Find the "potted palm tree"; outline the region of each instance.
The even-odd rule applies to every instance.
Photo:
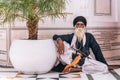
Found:
[[[17,18],[20,18],[26,20],[26,24],[28,29],[29,34],[27,38],[31,40],[14,41],[11,46],[10,51],[10,59],[14,67],[19,71],[25,72],[40,73],[44,73],[49,71],[53,66],[56,60],[56,53],[55,46],[51,40],[46,41],[46,40],[38,42],[40,41],[38,39],[36,42],[36,40],[38,37],[38,26],[39,20],[43,20],[44,17],[50,17],[53,19],[57,18],[58,17],[65,17],[67,13],[62,12],[62,11],[65,7],[65,4],[67,0],[0,0],[0,22],[3,23],[8,22],[10,23],[15,22]],[[44,45],[42,44],[45,43]]]
[[[43,20],[44,17],[52,17],[50,18],[54,19],[61,16],[63,17],[67,14],[61,11],[64,9],[65,9],[65,4],[67,0],[0,0],[0,15],[1,23],[9,22],[9,23],[13,22],[18,18],[24,19],[26,20],[26,24],[29,32],[29,36],[28,39],[37,39],[38,33],[38,24],[39,20]]]

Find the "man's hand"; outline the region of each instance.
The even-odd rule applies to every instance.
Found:
[[[59,54],[63,54],[64,52],[64,46],[63,42],[61,38],[58,38],[57,41],[58,46],[58,50]]]

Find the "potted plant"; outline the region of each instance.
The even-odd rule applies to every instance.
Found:
[[[62,16],[62,17],[66,16],[67,13],[63,13],[62,11],[65,7],[65,4],[67,0],[0,0],[0,22],[3,23],[7,22],[11,23],[16,21],[17,18],[20,18],[26,20],[26,24],[28,29],[29,34],[28,37],[29,40],[14,41],[11,46],[10,49],[10,59],[14,67],[19,71],[31,73],[44,73],[49,71],[53,66],[56,60],[56,53],[55,46],[51,40],[41,40],[40,43],[38,39],[36,42],[36,40],[38,37],[38,26],[39,20],[43,20],[44,17],[50,17],[53,19],[57,18]],[[42,44],[45,43],[44,45]]]
[[[0,15],[1,23],[9,22],[10,23],[15,22],[16,19],[19,18],[26,20],[26,24],[29,32],[29,35],[28,39],[37,39],[38,35],[38,24],[39,20],[43,20],[44,17],[52,17],[50,18],[54,19],[61,16],[63,17],[67,14],[61,11],[64,9],[65,9],[65,4],[67,0],[0,0]]]

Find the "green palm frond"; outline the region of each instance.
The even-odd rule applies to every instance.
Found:
[[[31,20],[35,18],[36,15],[39,19],[40,21],[41,19],[42,18],[47,16],[52,18],[53,19],[57,17],[64,16],[62,17],[66,16],[66,13],[62,12],[62,10],[64,10],[66,5],[64,4],[66,4],[68,0],[0,0],[0,22],[4,23],[7,22],[13,22],[18,18],[24,19],[27,20]]]

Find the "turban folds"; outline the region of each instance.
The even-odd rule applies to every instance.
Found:
[[[81,16],[77,16],[73,21],[73,26],[75,26],[77,22],[81,21],[82,22],[83,22],[85,26],[87,25],[87,21],[85,17]]]

